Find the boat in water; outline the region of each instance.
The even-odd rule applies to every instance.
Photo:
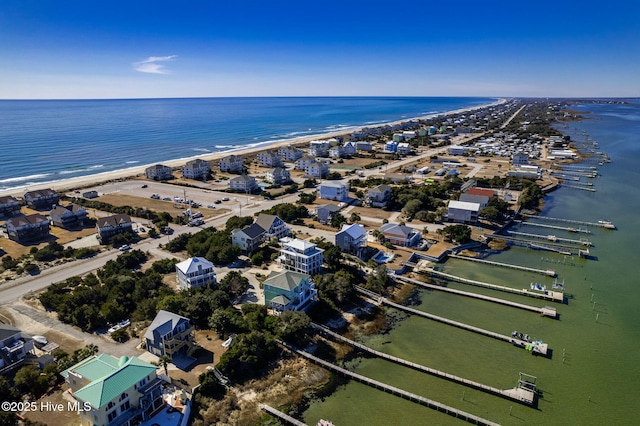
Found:
[[[516,346],[522,347],[526,350],[533,354],[536,354],[546,356],[548,355],[548,344],[543,342],[542,340],[533,340],[528,334],[524,334],[517,331],[513,331],[511,335],[511,343]]]

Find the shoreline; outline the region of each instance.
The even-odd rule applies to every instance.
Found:
[[[88,175],[57,180],[0,190],[0,196],[14,196],[22,197],[25,192],[50,188],[60,192],[89,186],[112,180],[133,178],[145,173],[145,169],[156,164],[162,164],[173,168],[177,168],[194,159],[201,159],[207,161],[214,161],[230,155],[251,155],[263,151],[285,147],[306,144],[314,140],[343,136],[365,128],[377,128],[401,123],[413,120],[424,120],[436,117],[462,113],[500,105],[507,102],[507,98],[499,98],[494,102],[481,105],[422,116],[374,124],[352,126],[346,127],[336,131],[271,141],[266,141],[221,151],[162,161]]]

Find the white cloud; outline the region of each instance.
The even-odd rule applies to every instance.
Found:
[[[154,56],[148,58],[142,61],[136,62],[132,64],[135,70],[141,72],[145,73],[162,74],[167,74],[170,72],[164,68],[164,64],[161,62],[171,61],[178,56],[176,55],[171,55],[167,56],[162,56],[158,57]]]

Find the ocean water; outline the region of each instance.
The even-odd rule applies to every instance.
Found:
[[[284,97],[280,98],[232,98],[93,100],[0,101],[0,146],[4,154],[0,157],[0,191],[40,183],[122,169],[130,167],[268,143],[301,136],[319,135],[340,130],[395,121],[492,103],[494,98],[394,97]]]
[[[600,149],[610,155],[612,162],[598,167],[601,176],[592,180],[597,193],[565,188],[553,192],[546,197],[543,215],[587,221],[610,220],[619,228],[613,231],[591,226],[592,260],[514,247],[488,258],[492,260],[556,271],[560,282],[564,281],[568,299],[564,305],[455,284],[449,286],[536,306],[552,305],[557,308],[559,319],[543,318],[534,313],[440,292],[422,291],[419,309],[504,334],[517,330],[549,343],[552,353],[551,358],[536,357],[507,343],[413,316],[401,321],[389,334],[367,338],[366,343],[378,350],[453,374],[503,389],[516,387],[519,372],[535,375],[541,395],[537,407],[529,407],[423,374],[379,359],[361,357],[353,368],[357,372],[501,424],[590,425],[636,425],[639,412],[640,303],[638,231],[640,227],[640,172],[637,165],[640,160],[640,107],[619,105],[584,105],[580,110],[592,112],[585,120],[560,129],[577,141],[588,137],[599,143]],[[351,381],[322,401],[314,403],[305,413],[306,424],[315,424],[319,418],[330,419],[337,425],[389,425],[463,424],[461,420]],[[439,268],[451,274],[518,288],[528,288],[532,281],[552,287],[553,279],[532,273],[526,273],[459,260],[451,260]],[[575,234],[553,230],[557,237],[580,238]],[[545,233],[529,226],[525,232]]]

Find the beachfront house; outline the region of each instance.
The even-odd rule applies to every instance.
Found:
[[[232,230],[232,245],[239,247],[244,253],[252,253],[260,248],[260,247],[265,240],[266,232],[260,225],[254,223],[242,229],[236,229]]]
[[[322,162],[315,161],[307,165],[305,169],[305,176],[308,177],[318,178],[321,179],[326,177],[329,173],[329,167],[326,163]]]
[[[352,156],[356,154],[357,150],[356,143],[351,141],[349,141],[344,143],[343,148],[344,156]]]
[[[342,252],[354,255],[360,257],[366,245],[367,239],[367,232],[361,224],[354,224],[348,225],[344,224],[339,232],[335,236],[335,244]]]
[[[194,330],[190,319],[168,311],[160,310],[147,330],[144,336],[147,351],[156,356],[169,356],[172,360],[176,357],[190,357],[197,348],[193,332]]]
[[[285,222],[277,216],[268,214],[259,214],[254,223],[258,225],[265,230],[265,240],[268,241],[275,239],[275,240],[279,240],[289,235],[291,231]]]
[[[384,236],[385,240],[395,245],[405,247],[413,247],[419,244],[422,237],[420,232],[416,231],[415,229],[404,225],[393,223],[387,223],[382,225],[379,229]]]
[[[82,193],[82,197],[89,199],[99,198],[98,197],[98,192],[95,190],[91,190]]]
[[[230,155],[220,159],[219,164],[219,168],[221,172],[224,172],[236,174],[242,174],[244,171],[244,163],[242,157],[235,155]]]
[[[450,200],[448,206],[447,217],[449,221],[469,224],[473,224],[477,222],[480,205],[479,203],[458,201],[456,200]]]
[[[196,159],[187,162],[182,170],[182,174],[185,179],[205,180],[208,178],[210,171],[210,166],[209,162],[201,159]]]
[[[310,146],[308,150],[309,155],[315,157],[327,157],[329,153],[329,150],[331,146],[331,141],[311,141]]]
[[[356,148],[358,151],[362,151],[369,152],[373,150],[372,144],[370,142],[366,141],[356,141]]]
[[[298,170],[305,170],[309,164],[316,162],[316,161],[315,157],[309,155],[305,155],[297,160],[295,163],[295,169]]]
[[[231,191],[235,191],[239,192],[250,193],[259,189],[259,187],[255,178],[251,176],[245,175],[240,175],[229,180],[229,187]]]
[[[391,200],[392,196],[392,191],[391,187],[385,184],[382,184],[368,189],[365,196],[365,203],[370,206],[380,208],[386,207]]]
[[[50,210],[54,204],[55,205],[59,203],[59,198],[58,194],[55,190],[49,189],[44,189],[40,190],[37,190],[26,192],[23,197],[25,202],[28,207],[38,210]]]
[[[88,215],[86,210],[81,206],[74,204],[70,204],[65,206],[56,205],[51,211],[49,215],[52,225],[63,228],[68,229],[80,228],[84,225]]]
[[[306,310],[311,304],[317,300],[317,292],[308,274],[289,271],[272,271],[263,284],[263,288],[265,299],[265,305],[270,308],[280,312],[297,310],[302,311]]]
[[[278,259],[281,267],[285,269],[306,274],[312,275],[320,272],[324,261],[323,254],[324,250],[318,248],[316,244],[304,240],[288,238],[284,238],[280,240],[282,245],[280,251],[280,255]]]
[[[281,167],[278,167],[267,170],[265,173],[265,181],[278,185],[285,184],[291,182],[291,178],[290,173],[287,169]]]
[[[346,157],[346,154],[343,146],[337,145],[339,146],[332,146],[329,150],[329,156],[334,159]]]
[[[147,179],[155,180],[160,181],[165,180],[169,180],[174,178],[171,167],[160,164],[156,164],[145,169],[145,175]]]
[[[68,395],[77,403],[79,408],[77,412],[81,419],[81,424],[89,426],[101,426],[114,425],[121,426],[139,424],[148,420],[165,407],[162,395],[162,382],[157,376],[156,371],[158,367],[135,357],[124,356],[117,358],[107,354],[94,355],[79,362],[61,373],[69,387]]]
[[[217,285],[216,275],[213,263],[202,257],[192,257],[175,265],[176,271],[176,277],[178,284],[179,290],[185,290],[206,285]]]
[[[34,355],[34,344],[33,340],[18,329],[8,324],[0,324],[0,374],[4,375],[18,367],[23,365],[25,359],[29,354]]]
[[[326,224],[330,222],[334,214],[340,210],[340,207],[334,204],[325,204],[323,205],[317,205],[315,208],[316,212],[316,216],[319,222],[323,224]]]
[[[263,167],[268,167],[272,168],[279,167],[283,167],[283,162],[281,156],[277,152],[270,150],[266,150],[268,151],[263,151],[258,153],[257,157],[259,161]]]
[[[490,189],[480,188],[471,188],[466,191],[460,195],[459,200],[465,202],[479,203],[481,209],[487,206],[490,199],[495,196],[495,191]]]
[[[11,217],[20,214],[21,207],[21,203],[15,198],[11,196],[2,196],[0,199],[0,216],[7,217]]]
[[[117,234],[132,233],[132,224],[131,217],[126,214],[117,214],[111,216],[103,217],[97,219],[96,225],[98,233],[98,239],[103,244],[107,244],[112,237]]]
[[[291,146],[287,146],[279,149],[278,153],[283,160],[289,162],[295,162],[304,155],[303,151],[295,147]]]
[[[33,215],[20,216],[9,218],[6,222],[7,235],[9,239],[22,244],[38,242],[49,237],[49,233],[50,227],[49,222],[46,217],[40,214],[31,214]]]
[[[344,201],[348,199],[348,195],[349,189],[348,184],[340,181],[328,181],[321,184],[318,189],[318,194],[319,198],[324,199],[338,201]]]

